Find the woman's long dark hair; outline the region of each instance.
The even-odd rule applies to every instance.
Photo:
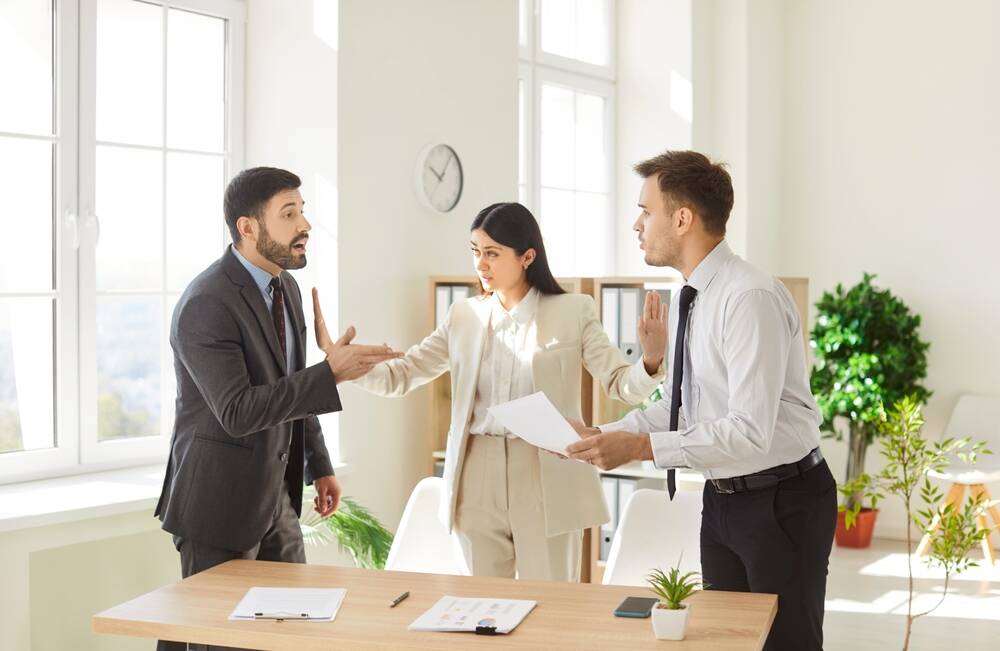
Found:
[[[520,203],[495,203],[481,210],[473,221],[470,231],[481,229],[491,238],[500,244],[514,249],[517,255],[521,256],[529,249],[535,249],[536,257],[526,271],[526,279],[529,286],[536,288],[541,294],[556,295],[566,293],[553,276],[550,269],[539,225],[530,211]]]

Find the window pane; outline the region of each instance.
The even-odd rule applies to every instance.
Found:
[[[564,87],[550,84],[543,84],[541,88],[540,147],[541,184],[549,187],[572,188],[575,168],[574,131],[574,92]]]
[[[588,93],[576,92],[575,151],[575,188],[596,192],[607,192],[608,156],[605,147],[605,98]]]
[[[608,195],[585,192],[578,192],[575,196],[574,222],[571,231],[576,233],[576,267],[573,275],[588,275],[601,276],[609,271],[606,267],[609,245]]]
[[[221,255],[224,244],[224,222],[222,212],[222,197],[224,189],[224,160],[220,157],[191,154],[170,153],[167,157],[167,268],[168,290],[182,291],[194,277]]]
[[[600,66],[609,65],[609,46],[610,20],[607,0],[541,0],[541,49],[546,52]]]
[[[162,154],[158,152],[107,146],[97,146],[96,193],[97,214],[100,220],[100,237],[97,248],[97,289],[102,290],[156,290],[162,287]]]
[[[98,416],[98,441],[158,435],[160,428],[160,362],[162,334],[162,299],[158,297],[118,297],[102,296],[97,299],[97,324]]]
[[[0,292],[21,292],[52,291],[54,279],[53,205],[53,144],[46,141],[0,138],[0,194],[5,204],[0,213],[0,231],[11,236],[0,258]]]
[[[16,88],[16,101],[10,96],[0,102],[0,131],[39,134],[53,134],[53,18],[52,3],[44,0],[1,0],[0,5],[0,63],[0,88],[13,95]]]
[[[163,11],[160,6],[132,0],[98,0],[97,15],[97,107],[96,127],[98,140],[147,145],[161,145],[163,130]]]
[[[574,209],[574,192],[542,187],[541,192],[541,208],[539,220],[551,269],[556,276],[575,276],[575,242],[573,217]]]
[[[546,52],[571,58],[575,57],[576,0],[541,0],[541,49]]]
[[[54,300],[46,297],[0,298],[0,453],[14,451],[50,448],[54,446]]]
[[[214,151],[224,151],[225,111],[225,56],[226,34],[225,20],[180,10],[170,9],[168,15],[167,83],[167,120],[168,146],[174,148]]]
[[[608,57],[610,25],[607,0],[576,0],[577,11],[576,42],[577,48],[574,57],[583,61],[601,66],[608,65],[609,61]]]

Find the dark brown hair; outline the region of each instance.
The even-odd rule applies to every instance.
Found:
[[[234,243],[238,243],[241,238],[236,223],[241,216],[253,217],[260,221],[268,201],[280,192],[299,188],[301,184],[299,177],[291,172],[282,169],[267,167],[256,167],[242,170],[230,182],[224,194],[224,217]]]
[[[692,151],[668,151],[636,164],[633,169],[643,178],[657,176],[659,188],[673,208],[688,207],[700,217],[707,232],[714,235],[725,235],[727,222],[734,203],[734,194],[731,178],[723,164],[714,163],[703,154]]]
[[[539,225],[530,211],[520,203],[498,203],[488,206],[478,213],[471,226],[470,231],[481,229],[491,238],[498,243],[512,248],[519,257],[529,249],[534,249],[536,254],[535,259],[526,270],[526,280],[529,286],[536,288],[542,294],[556,295],[566,293],[551,273]]]

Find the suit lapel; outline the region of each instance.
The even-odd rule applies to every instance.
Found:
[[[287,374],[287,366],[285,357],[282,353],[271,314],[268,310],[260,290],[249,273],[231,251],[227,250],[223,256],[223,265],[231,280],[241,287],[240,292],[242,297],[253,313],[264,335],[273,356],[283,374]]]
[[[464,402],[458,404],[467,404],[466,423],[470,419],[478,383],[478,379],[481,366],[485,343],[489,328],[492,301],[486,300],[477,300],[470,302],[474,313],[475,323],[470,323],[474,331],[471,335],[471,346],[467,372],[461,374],[456,380],[464,383],[460,386],[464,394]]]

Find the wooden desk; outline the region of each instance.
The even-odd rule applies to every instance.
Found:
[[[572,584],[380,571],[338,567],[235,560],[166,586],[93,616],[93,630],[101,633],[263,649],[304,651],[337,648],[487,649],[520,648],[680,649],[726,651],[761,649],[777,609],[777,596],[761,594],[705,592],[694,595],[686,640],[679,642],[655,641],[649,619],[614,618],[612,611],[627,595],[644,596],[647,590],[631,587]],[[539,604],[513,633],[495,638],[471,634],[408,632],[407,626],[446,593],[458,596],[533,599]],[[233,622],[226,618],[251,586],[310,587],[340,587],[349,590],[335,622]],[[387,606],[394,597],[409,589],[411,596],[393,610]]]

